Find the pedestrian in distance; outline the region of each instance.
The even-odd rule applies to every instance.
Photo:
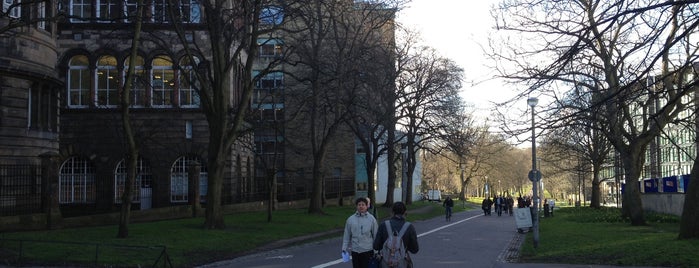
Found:
[[[352,260],[352,266],[355,268],[364,268],[368,267],[370,259],[374,256],[373,244],[379,229],[375,217],[368,212],[368,202],[366,198],[360,197],[355,202],[357,211],[347,218],[345,225],[342,246],[342,251],[343,255],[347,254],[351,254]]]
[[[500,216],[502,215],[502,211],[504,204],[504,198],[503,200],[502,196],[497,196],[494,203],[495,203],[495,207],[497,215]]]
[[[492,200],[488,197],[482,201],[482,208],[485,216],[491,215],[491,212]]]
[[[452,209],[454,205],[453,201],[450,196],[447,196],[447,197],[443,203],[443,207],[445,207],[446,219],[448,221],[452,220],[451,219],[452,213]]]
[[[395,202],[392,207],[393,217],[379,225],[379,229],[373,244],[373,250],[379,250],[381,257],[382,267],[394,267],[401,268],[412,267],[412,260],[409,253],[416,254],[419,250],[419,246],[417,238],[417,233],[414,226],[406,220],[407,213],[405,204],[402,202]],[[396,247],[400,247],[400,251],[393,252]],[[403,242],[399,244],[390,242]],[[401,258],[396,259],[397,255]]]

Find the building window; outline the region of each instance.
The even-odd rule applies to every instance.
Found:
[[[284,19],[284,15],[283,8],[282,8],[278,6],[269,6],[264,8],[263,8],[260,13],[260,21],[264,24],[274,25],[278,25],[282,23]]]
[[[276,58],[281,57],[282,53],[282,49],[283,41],[276,39],[258,39],[259,53],[259,58]]]
[[[200,106],[200,99],[196,89],[199,85],[194,72],[194,69],[200,62],[198,58],[194,57],[194,64],[190,63],[189,57],[185,57],[181,59],[179,66],[180,66],[179,83],[179,103],[181,107],[192,107],[192,108]]]
[[[89,21],[87,19],[91,17],[92,9],[91,0],[70,0],[70,22],[82,22],[84,23]]]
[[[168,8],[169,6],[168,1],[170,0],[153,0],[152,11],[153,22],[160,23],[165,23],[169,22]]]
[[[201,15],[200,8],[199,4],[197,0],[181,0],[181,4],[179,5],[181,17],[181,21],[187,23],[199,23],[201,19]]]
[[[46,2],[42,1],[37,3],[37,17],[38,21],[37,24],[37,28],[44,30],[46,30],[46,6]]]
[[[61,166],[59,174],[59,204],[86,204],[95,202],[95,170],[92,164],[86,159],[75,157],[71,157]]]
[[[28,128],[43,131],[57,131],[57,116],[58,106],[57,102],[58,98],[56,91],[47,86],[34,85],[29,92],[28,105]]]
[[[176,161],[171,170],[171,191],[170,200],[174,203],[182,203],[188,201],[188,174],[189,168],[193,161],[199,161],[195,158],[191,157],[181,157]],[[199,183],[200,187],[200,198],[201,202],[204,202],[207,194],[208,180],[208,174],[204,165],[202,163],[200,173],[200,179]]]
[[[3,0],[3,13],[7,14],[6,16],[13,18],[20,18],[21,16],[21,4],[20,6],[21,1],[19,0]]]
[[[119,4],[123,1],[111,0],[97,0],[97,15],[100,22],[116,22],[121,16],[119,13]]]
[[[69,68],[67,82],[68,80],[68,106],[74,108],[83,108],[89,106],[90,88],[90,73],[89,69],[88,58],[82,54],[78,56],[74,56],[69,62]]]
[[[132,187],[132,202],[136,203],[140,202],[140,197],[141,189],[150,189],[152,184],[152,179],[151,168],[144,160],[139,158],[136,168],[136,175]],[[115,191],[114,202],[118,204],[122,203],[122,196],[124,192],[127,173],[127,165],[124,159],[118,163],[115,173]]]
[[[141,56],[137,56],[136,61],[134,68],[134,75],[131,86],[130,103],[130,107],[145,107],[147,98],[146,94],[146,90],[148,83],[148,77],[146,74],[144,66],[145,61]],[[126,81],[126,76],[128,73],[130,59],[128,56],[124,62],[124,76],[123,81]]]
[[[103,56],[98,59],[96,77],[97,84],[96,89],[96,102],[98,107],[116,107],[119,102],[118,87],[118,71],[116,65],[117,62],[115,57],[111,56]]]
[[[174,90],[174,71],[172,67],[172,60],[166,56],[158,56],[153,60],[152,67],[151,83],[152,87],[152,105],[155,107],[172,107],[172,97]]]
[[[137,13],[137,0],[125,0],[124,2],[124,6],[123,8],[124,14],[123,14],[126,19],[126,22],[135,21],[136,19],[135,20]]]

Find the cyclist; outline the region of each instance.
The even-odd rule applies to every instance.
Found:
[[[443,204],[443,205],[446,209],[446,220],[449,221],[451,220],[452,210],[452,208],[454,204],[452,199],[448,195]]]

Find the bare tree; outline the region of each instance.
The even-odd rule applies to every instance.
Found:
[[[261,0],[227,1],[223,0],[199,1],[201,14],[199,18],[204,28],[191,27],[181,22],[188,22],[192,15],[180,10],[178,1],[170,0],[168,10],[172,19],[170,24],[174,29],[177,39],[184,49],[186,61],[198,66],[188,71],[192,79],[192,84],[199,96],[202,109],[207,119],[209,130],[209,138],[207,162],[208,168],[208,183],[205,228],[212,229],[225,228],[222,209],[222,190],[228,156],[234,143],[246,135],[250,135],[249,122],[250,101],[256,79],[274,69],[276,62],[271,62],[270,65],[261,67],[262,72],[253,78],[259,37],[266,37],[280,27],[284,14],[274,8],[284,4],[274,0]],[[162,39],[165,46],[174,40]],[[206,38],[194,38],[202,35]]]
[[[288,62],[293,68],[288,74],[296,80],[296,84],[287,86],[288,96],[298,105],[293,111],[289,111],[291,120],[286,126],[300,133],[306,133],[303,138],[309,140],[301,141],[289,141],[298,146],[293,150],[311,155],[313,160],[312,171],[312,189],[309,208],[309,213],[322,213],[323,199],[324,165],[328,148],[338,139],[339,132],[346,122],[358,99],[366,89],[367,84],[364,76],[373,69],[362,69],[381,46],[391,46],[384,40],[393,36],[391,24],[399,1],[377,1],[367,2],[306,0],[293,7],[293,24],[286,28],[290,31],[288,42],[293,48],[292,55]]]
[[[126,157],[127,169],[123,192],[121,198],[122,203],[117,237],[121,238],[125,238],[129,236],[129,232],[128,225],[130,221],[132,199],[137,169],[137,165],[139,157],[139,146],[138,146],[131,121],[130,112],[132,88],[135,78],[135,69],[137,57],[133,56],[129,58],[128,69],[126,72],[126,78],[122,86],[120,98],[122,126],[124,134],[124,140],[127,145],[128,157]],[[137,0],[138,7],[135,17],[133,36],[130,55],[137,55],[138,53],[143,17],[143,0]]]
[[[562,128],[555,129],[548,133],[544,143],[549,150],[545,152],[552,157],[552,163],[567,163],[566,159],[569,159],[571,155],[576,155],[583,161],[589,162],[592,169],[592,188],[590,206],[594,208],[599,208],[601,204],[601,198],[600,185],[605,181],[600,176],[603,164],[608,160],[609,156],[613,151],[613,147],[601,130],[598,121],[585,121],[580,120],[571,122]],[[569,92],[566,102],[562,104],[561,110],[565,110],[565,107],[583,107],[591,103],[586,92],[579,92],[586,88],[575,88]],[[557,166],[562,170],[569,170],[568,166]]]
[[[457,116],[462,104],[458,93],[463,77],[463,70],[452,61],[438,55],[434,49],[427,47],[419,47],[416,51],[398,58],[399,63],[397,84],[398,94],[397,108],[398,114],[398,122],[404,137],[396,139],[404,144],[406,154],[404,159],[406,166],[404,171],[406,179],[404,193],[404,202],[408,204],[412,203],[412,178],[416,165],[416,159],[418,151],[431,140],[435,139],[446,127],[444,118]],[[389,194],[393,190],[389,187]]]
[[[504,42],[506,49],[494,49],[493,55],[500,61],[503,77],[528,83],[529,87],[520,94],[521,99],[531,94],[542,95],[555,101],[561,95],[560,91],[576,87],[585,87],[589,93],[590,104],[582,107],[567,107],[564,113],[556,105],[543,109],[538,120],[546,128],[555,128],[573,121],[598,122],[598,128],[614,146],[621,155],[625,172],[626,188],[623,199],[623,216],[631,218],[631,225],[641,225],[645,223],[638,184],[647,145],[659,134],[661,129],[685,108],[680,99],[690,92],[692,83],[686,83],[681,79],[697,57],[695,45],[688,41],[688,37],[694,32],[699,21],[691,1],[575,1],[568,5],[560,5],[552,1],[525,1],[503,2],[496,14],[499,29],[522,35]]]

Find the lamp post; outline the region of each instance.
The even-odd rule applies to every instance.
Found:
[[[531,108],[532,120],[532,169],[529,174],[529,178],[532,182],[532,190],[533,208],[530,208],[532,216],[533,242],[534,248],[537,248],[539,243],[539,227],[538,208],[539,204],[538,195],[538,183],[541,177],[540,173],[537,169],[536,147],[535,136],[535,108],[539,100],[535,97],[531,97],[526,101]]]

